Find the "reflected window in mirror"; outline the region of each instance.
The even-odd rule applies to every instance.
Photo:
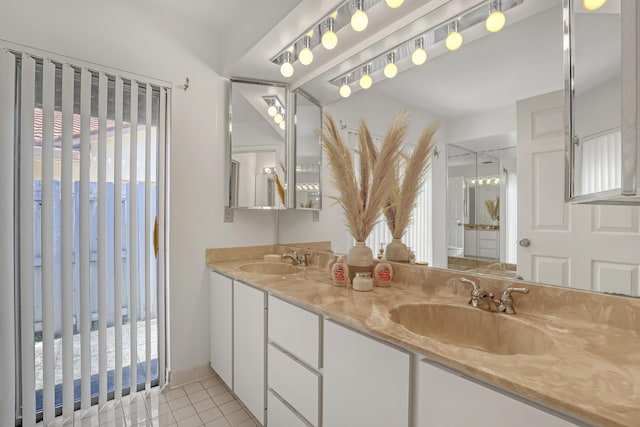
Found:
[[[322,127],[322,109],[318,102],[301,90],[296,90],[294,94],[295,104],[295,181],[295,205],[296,209],[322,210],[321,176],[322,147],[316,131]]]
[[[236,208],[282,209],[287,206],[286,193],[287,182],[286,159],[287,154],[286,136],[287,110],[287,89],[282,84],[241,81],[232,79],[230,85],[230,115],[229,138],[230,156],[228,160],[229,180],[229,206]]]

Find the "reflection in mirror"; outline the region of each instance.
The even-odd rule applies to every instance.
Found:
[[[321,183],[320,179],[322,148],[315,130],[322,128],[322,107],[309,95],[300,90],[295,90],[295,187],[295,208],[302,209],[321,210]]]
[[[515,246],[517,197],[516,172],[516,152],[515,147],[492,149],[478,152],[459,146],[451,144],[447,146],[448,202],[448,267],[452,269],[478,272],[512,278],[516,276],[517,250]],[[497,147],[501,144],[502,139],[496,138],[494,142]],[[472,147],[478,145],[475,140],[466,145]],[[487,147],[486,141],[482,146]]]
[[[572,50],[573,62],[572,124],[573,196],[582,196],[621,188],[622,165],[621,160],[621,76],[622,68],[621,57],[622,47],[621,24],[621,0],[609,0],[601,8],[591,11],[585,9],[582,1],[573,1],[573,17],[571,28],[573,46]]]
[[[230,99],[230,162],[228,166],[229,174],[229,206],[236,208],[282,209],[286,207],[286,162],[285,126],[287,110],[285,102],[287,94],[284,86],[272,84],[231,80]]]

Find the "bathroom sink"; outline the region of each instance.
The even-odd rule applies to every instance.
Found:
[[[509,315],[490,312],[466,306],[459,306],[439,304],[406,304],[390,309],[391,320],[401,325],[410,331],[416,334],[433,338],[444,343],[464,347],[468,347],[493,354],[506,355],[524,354],[535,355],[546,354],[554,345],[553,341],[544,330],[520,321]]]
[[[255,273],[267,275],[281,275],[294,274],[300,272],[299,268],[291,264],[275,262],[257,262],[239,266],[240,270],[250,273]]]

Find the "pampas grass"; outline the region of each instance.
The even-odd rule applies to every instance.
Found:
[[[424,173],[431,159],[431,153],[436,141],[433,137],[439,126],[435,121],[429,125],[423,132],[412,153],[405,150],[401,151],[401,159],[405,167],[402,175],[399,166],[393,176],[392,191],[383,210],[388,227],[394,239],[401,239],[410,221],[415,202],[422,186]],[[395,132],[403,138],[407,132],[409,113],[405,112],[396,116],[395,124],[398,128]],[[372,161],[376,160],[377,154],[376,149],[371,137],[367,131],[366,136],[368,148]],[[389,137],[390,127],[385,138]]]
[[[360,122],[359,142],[360,158],[357,177],[353,158],[349,148],[345,143],[331,113],[325,111],[323,115],[324,128],[317,131],[327,156],[334,184],[340,193],[339,197],[334,198],[343,209],[347,223],[355,240],[360,242],[365,241],[373,228],[383,208],[387,203],[394,189],[395,175],[400,153],[400,145],[406,134],[406,118],[402,115],[394,117],[388,129],[379,152],[376,150],[364,121]]]
[[[493,221],[499,220],[500,212],[500,200],[498,195],[495,200],[485,199],[484,203],[488,213],[490,217]]]

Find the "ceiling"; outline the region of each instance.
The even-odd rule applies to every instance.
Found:
[[[314,62],[306,67],[294,62],[296,70],[293,78],[285,79],[280,75],[278,66],[270,63],[270,59],[343,2],[334,0],[285,0],[269,1],[243,0],[192,0],[185,2],[170,0],[137,0],[141,7],[154,7],[200,26],[207,26],[219,46],[220,58],[219,75],[282,82],[293,88],[302,87],[324,105],[340,100],[337,88],[328,82],[345,72],[392,48],[401,42],[421,33],[481,3],[477,0],[406,0],[399,9],[389,9],[383,0],[368,10],[369,26],[363,33],[356,33],[348,27],[338,31],[339,43],[333,51],[314,48]],[[497,34],[489,34],[481,24],[464,32],[465,42],[460,50],[450,53],[440,44],[428,50],[430,56],[425,65],[416,67],[407,60],[399,63],[400,72],[395,79],[386,79],[379,73],[373,76],[375,82],[371,90],[385,97],[396,98],[407,104],[431,113],[442,119],[461,117],[514,104],[515,100],[563,88],[562,9],[560,0],[525,0],[523,4],[507,12],[507,26]],[[602,76],[602,58],[594,58],[594,66],[599,65],[598,75]],[[351,85],[355,94],[359,89],[355,83]],[[602,44],[607,40],[593,40]]]

